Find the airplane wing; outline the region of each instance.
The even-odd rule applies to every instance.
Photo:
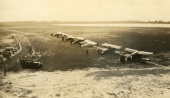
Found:
[[[105,43],[101,44],[101,45],[108,48],[121,49],[123,47],[121,46],[116,45]]]
[[[83,40],[85,41],[81,42],[80,41],[81,47],[88,46],[93,46],[97,45],[97,43],[89,40]]]
[[[70,40],[72,40],[76,37],[66,34],[68,35],[63,35],[62,38],[63,41]]]
[[[63,34],[61,32],[57,32],[57,34]]]
[[[138,50],[127,48],[123,49],[128,52],[132,52],[131,53],[138,51]]]
[[[56,36],[64,33],[59,32],[55,33],[57,34],[51,34],[51,36]]]
[[[107,48],[94,46],[96,49],[98,53],[98,54],[102,54],[106,51],[110,49]]]
[[[139,51],[138,54],[143,55],[152,55],[154,53],[152,52]]]
[[[130,52],[134,54],[136,53],[142,55],[152,55],[153,53],[154,52],[149,52],[134,50],[136,49],[125,48],[125,51]]]
[[[80,43],[80,42],[85,40],[85,38],[80,37],[76,37],[72,39],[74,40],[71,42],[71,44]]]
[[[88,40],[83,40],[85,41],[79,43],[83,44],[96,44],[98,43]]]
[[[103,51],[107,51],[109,49],[107,48],[103,48],[99,47],[96,49],[99,49]]]

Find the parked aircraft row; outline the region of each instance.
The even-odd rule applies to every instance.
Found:
[[[98,53],[99,54],[103,54],[107,52],[111,52],[117,54],[121,55],[120,56],[119,60],[122,62],[130,61],[138,59],[145,61],[146,61],[150,60],[146,57],[153,54],[153,52],[149,52],[136,50],[135,49],[125,48],[122,46],[115,45],[107,43],[100,44],[102,45],[99,47],[97,42],[94,42],[89,40],[85,38],[79,37],[75,37],[64,33],[58,32],[55,34],[51,34],[51,36],[56,36],[58,38],[62,38],[62,41],[66,41],[69,40],[71,44],[76,44],[76,43],[80,44],[80,47],[92,47],[96,48],[96,49]]]
[[[58,38],[62,38],[62,41],[70,41],[71,44],[79,44],[81,48],[82,47],[90,47],[97,46],[97,43],[89,40],[85,38],[81,37],[75,37],[64,33],[58,32],[55,34],[51,34],[51,36],[56,36]]]

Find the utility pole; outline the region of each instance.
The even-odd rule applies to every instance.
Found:
[[[4,64],[4,76],[6,76],[6,73],[7,71],[5,62],[3,62]]]

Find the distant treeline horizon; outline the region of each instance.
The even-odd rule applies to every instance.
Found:
[[[154,24],[170,24],[170,21],[167,22],[159,20],[157,21],[158,20],[154,21],[137,21],[129,20],[127,21],[12,21],[4,22],[0,22],[0,26],[11,25],[42,25],[57,24],[93,24],[93,23],[95,24],[100,23],[100,24],[104,23],[102,24],[107,23],[111,23],[109,24],[114,23],[144,23],[149,24],[147,23]]]

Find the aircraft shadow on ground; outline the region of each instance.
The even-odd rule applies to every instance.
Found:
[[[131,69],[133,70],[118,70],[106,71],[102,71],[92,72],[85,75],[85,77],[94,76],[100,78],[104,77],[102,78],[117,77],[121,77],[131,75],[141,76],[150,75],[157,75],[170,73],[170,69],[149,69],[151,70],[147,69],[139,70],[135,70]]]

